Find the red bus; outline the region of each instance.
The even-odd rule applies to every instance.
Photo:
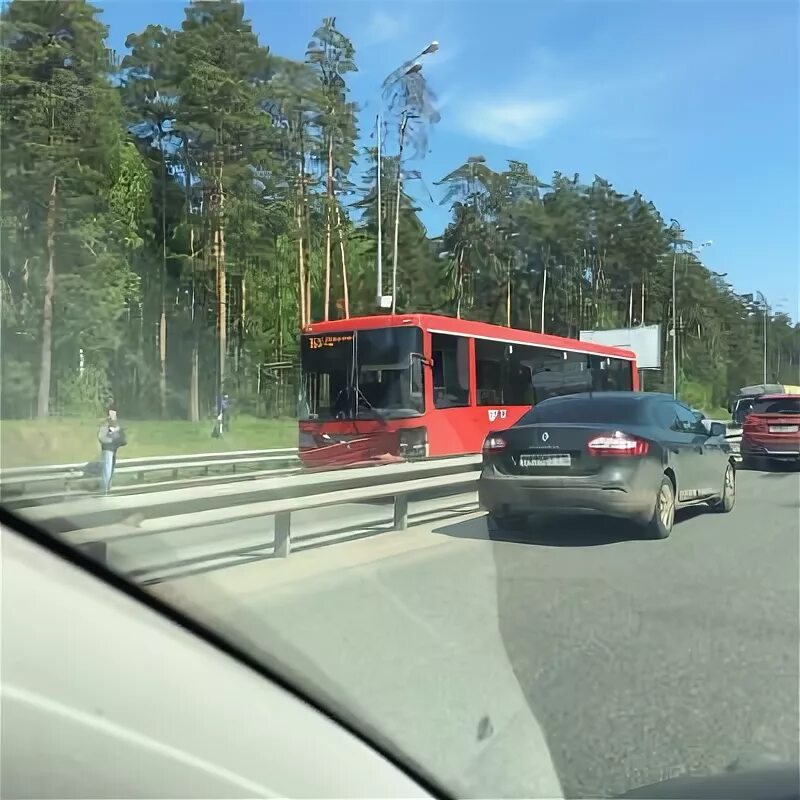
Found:
[[[639,390],[638,371],[633,351],[478,322],[426,314],[409,314],[353,318],[309,324],[302,332],[299,440],[300,459],[307,467],[342,465],[384,458],[414,458],[478,453],[490,428],[514,424],[533,404],[551,396],[587,391]]]

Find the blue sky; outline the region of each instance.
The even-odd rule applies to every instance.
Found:
[[[441,44],[439,52],[425,58],[424,71],[439,100],[442,119],[432,135],[429,153],[416,164],[434,197],[419,189],[423,220],[432,234],[440,233],[449,216],[433,183],[472,154],[483,154],[494,169],[503,169],[508,158],[523,160],[545,181],[557,170],[589,180],[597,172],[625,193],[639,189],[665,216],[677,218],[694,242],[714,240],[702,255],[709,268],[726,273],[739,292],[763,291],[773,306],[782,307],[797,320],[800,211],[798,60],[800,5],[793,0],[617,0],[529,1],[443,0],[392,2],[361,0],[249,0],[245,10],[261,40],[275,53],[301,59],[312,31],[324,16],[336,16],[338,27],[354,41],[359,72],[350,79],[354,99],[367,108],[361,123],[373,118],[383,77],[435,39]],[[110,45],[122,53],[126,35],[153,23],[180,26],[184,3],[167,0],[96,0],[110,29]]]

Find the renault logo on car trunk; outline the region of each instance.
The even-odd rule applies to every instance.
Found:
[[[541,437],[543,442],[547,442],[549,439],[549,434],[548,432],[544,432]]]

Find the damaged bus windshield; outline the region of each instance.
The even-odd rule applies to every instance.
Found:
[[[412,417],[423,414],[422,330],[415,327],[388,327],[376,329],[342,332],[320,335],[302,335],[301,342],[302,383],[300,418],[314,420],[377,419]]]

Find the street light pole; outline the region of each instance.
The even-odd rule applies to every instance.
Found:
[[[543,274],[542,297],[541,320],[540,330],[543,334],[545,331],[545,305],[546,299],[547,277],[547,267],[545,263]]]
[[[382,121],[382,115],[379,113],[376,120],[377,150],[377,202],[378,206],[377,225],[378,240],[377,245],[377,303],[380,308],[382,303],[383,291],[382,260],[382,215],[383,211],[381,185],[382,161],[382,147],[381,143]]]
[[[382,201],[381,184],[382,160],[381,137],[382,120],[379,112],[377,120],[377,126],[378,146],[377,150],[378,164],[377,180],[378,220],[377,283],[377,302],[379,307],[383,307],[382,245]],[[399,204],[402,178],[401,171],[404,134],[408,118],[408,114],[404,111],[400,131],[400,139],[397,176],[397,207],[395,211],[395,223],[392,272],[392,290],[391,313],[394,314],[396,310],[396,285],[399,215]],[[382,84],[383,93],[389,91],[390,87],[405,76],[419,72],[423,66],[417,59],[437,52],[439,48],[439,42],[435,40],[428,45],[413,59],[406,62],[387,77]]]
[[[761,291],[757,291],[757,295],[760,297],[763,307],[763,383],[767,384],[767,358],[768,354],[767,333],[768,310],[769,308],[767,299]]]
[[[404,112],[400,130],[398,162],[398,167],[396,179],[396,200],[394,230],[392,273],[392,301],[391,312],[394,316],[396,312],[397,290],[397,270],[399,235],[399,222],[402,184],[402,161],[405,131],[409,115]]]
[[[677,345],[678,341],[676,295],[676,278],[677,256],[677,248],[673,252],[672,275],[672,352],[673,396],[677,398]],[[698,255],[703,248],[710,247],[713,243],[712,239],[704,242],[697,248],[692,250],[692,254]]]
[[[677,328],[676,305],[676,277],[677,251],[673,252],[672,275],[672,373],[673,395],[677,399]]]
[[[767,322],[768,308],[765,300],[763,327],[763,381],[766,385],[767,379],[767,360],[768,356],[767,337]]]

